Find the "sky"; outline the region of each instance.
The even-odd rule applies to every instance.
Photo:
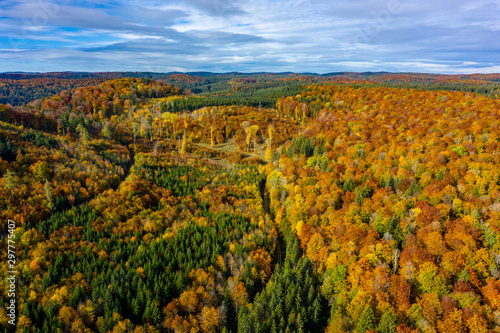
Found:
[[[176,0],[119,0],[105,1],[83,0],[0,0],[0,72],[24,71],[29,72],[76,71],[97,72],[122,71],[179,72],[200,71],[223,72],[297,72],[324,73],[346,71],[360,72],[371,71],[445,73],[500,73],[500,0],[335,0]]]

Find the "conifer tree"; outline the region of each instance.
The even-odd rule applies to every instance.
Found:
[[[373,311],[369,305],[367,306],[366,306],[356,326],[356,332],[359,333],[364,333],[367,331],[374,329],[374,315]]]
[[[378,326],[377,327],[377,332],[384,333],[395,333],[397,330],[397,320],[393,312],[392,311],[388,311],[383,314]]]
[[[13,188],[14,188],[16,184],[15,173],[11,170],[9,169],[4,176],[5,187],[11,192],[11,197],[14,198],[13,193]]]
[[[110,138],[112,134],[111,130],[108,124],[104,124],[104,125],[101,131],[102,136],[108,141]]]

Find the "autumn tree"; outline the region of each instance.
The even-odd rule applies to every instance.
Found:
[[[107,123],[104,123],[104,124],[101,131],[102,136],[106,139],[106,141],[110,139],[112,135],[111,129]]]
[[[85,147],[88,143],[89,139],[89,134],[87,130],[82,124],[78,124],[77,128],[76,126],[76,131],[79,133],[81,142]]]
[[[9,169],[4,175],[4,182],[5,186],[11,193],[11,197],[14,198],[13,190],[16,185],[16,178],[15,173],[11,170]]]

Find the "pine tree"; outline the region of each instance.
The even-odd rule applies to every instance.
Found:
[[[316,296],[314,303],[313,301],[313,306],[312,310],[313,314],[313,318],[312,318],[314,323],[318,323],[320,322],[321,314],[321,308],[320,295]]]
[[[354,191],[356,187],[351,177],[350,176],[348,180],[344,182],[343,187],[344,188],[342,188],[344,192],[354,192]]]
[[[82,286],[80,285],[78,285],[78,287],[74,289],[72,296],[70,298],[69,302],[70,306],[76,309],[77,308],[79,303],[85,299],[85,292]]]
[[[14,188],[16,184],[15,173],[11,170],[9,169],[4,176],[5,187],[11,192],[11,197],[14,198],[13,193],[13,188]]]
[[[388,311],[383,314],[383,315],[376,330],[381,333],[394,333],[398,330],[396,328],[398,324],[397,325],[397,320],[393,312],[392,311]]]
[[[414,179],[411,184],[409,188],[406,191],[404,196],[411,197],[416,194],[419,194],[422,190],[416,179]]]
[[[299,333],[303,333],[304,331],[304,322],[303,322],[301,314],[300,313],[297,315],[296,322],[297,332]]]
[[[397,215],[393,215],[393,216],[387,223],[386,232],[387,232],[392,235],[393,239],[396,240],[399,249],[403,249],[402,248],[405,242],[405,236],[403,232],[400,227],[399,219]]]
[[[156,301],[152,301],[150,307],[150,316],[153,323],[158,324],[161,320],[161,314],[159,309],[158,304]]]
[[[243,333],[250,332],[252,325],[250,321],[249,320],[249,312],[246,307],[244,307],[239,311],[237,323],[238,321],[238,333]]]
[[[36,165],[33,172],[33,177],[37,180],[41,182],[46,181],[49,176],[49,165],[48,163],[44,161],[41,161],[36,164]]]
[[[76,126],[76,131],[80,134],[81,142],[85,147],[88,143],[89,138],[89,134],[87,130],[82,124],[78,124],[77,128]]]
[[[374,329],[374,315],[373,311],[370,306],[366,306],[356,326],[356,332],[361,333],[365,333],[366,331]]]
[[[101,131],[102,136],[108,141],[110,138],[112,134],[112,132],[108,124],[104,124],[104,125]]]

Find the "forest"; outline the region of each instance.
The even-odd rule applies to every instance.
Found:
[[[300,84],[330,82],[356,84],[365,84],[417,89],[473,92],[495,98],[500,94],[499,88],[500,76],[495,74],[452,75],[370,72],[361,73],[345,72],[329,73],[320,75],[312,73],[218,73],[202,72],[180,73],[126,72],[84,73],[78,72],[58,72],[41,74],[27,73],[0,73],[0,103],[20,106],[36,100],[51,97],[63,91],[86,86],[97,85],[108,80],[127,78],[151,79],[180,88],[187,93],[203,96],[211,106],[232,104],[257,106],[261,103],[273,108],[277,98],[286,95],[290,96],[300,93]],[[282,88],[273,95],[268,94],[274,88]],[[297,93],[291,91],[283,92],[290,85]],[[194,111],[197,105],[192,105],[189,110]],[[234,92],[239,92],[236,97],[230,95]]]
[[[0,75],[0,216],[1,279],[5,282],[13,264],[17,272],[15,325],[9,323],[9,284],[0,283],[0,332],[66,332],[358,332],[500,332],[500,98],[500,76],[367,73],[294,74],[136,73],[121,73],[13,73]],[[15,257],[8,258],[7,247],[15,240]]]

